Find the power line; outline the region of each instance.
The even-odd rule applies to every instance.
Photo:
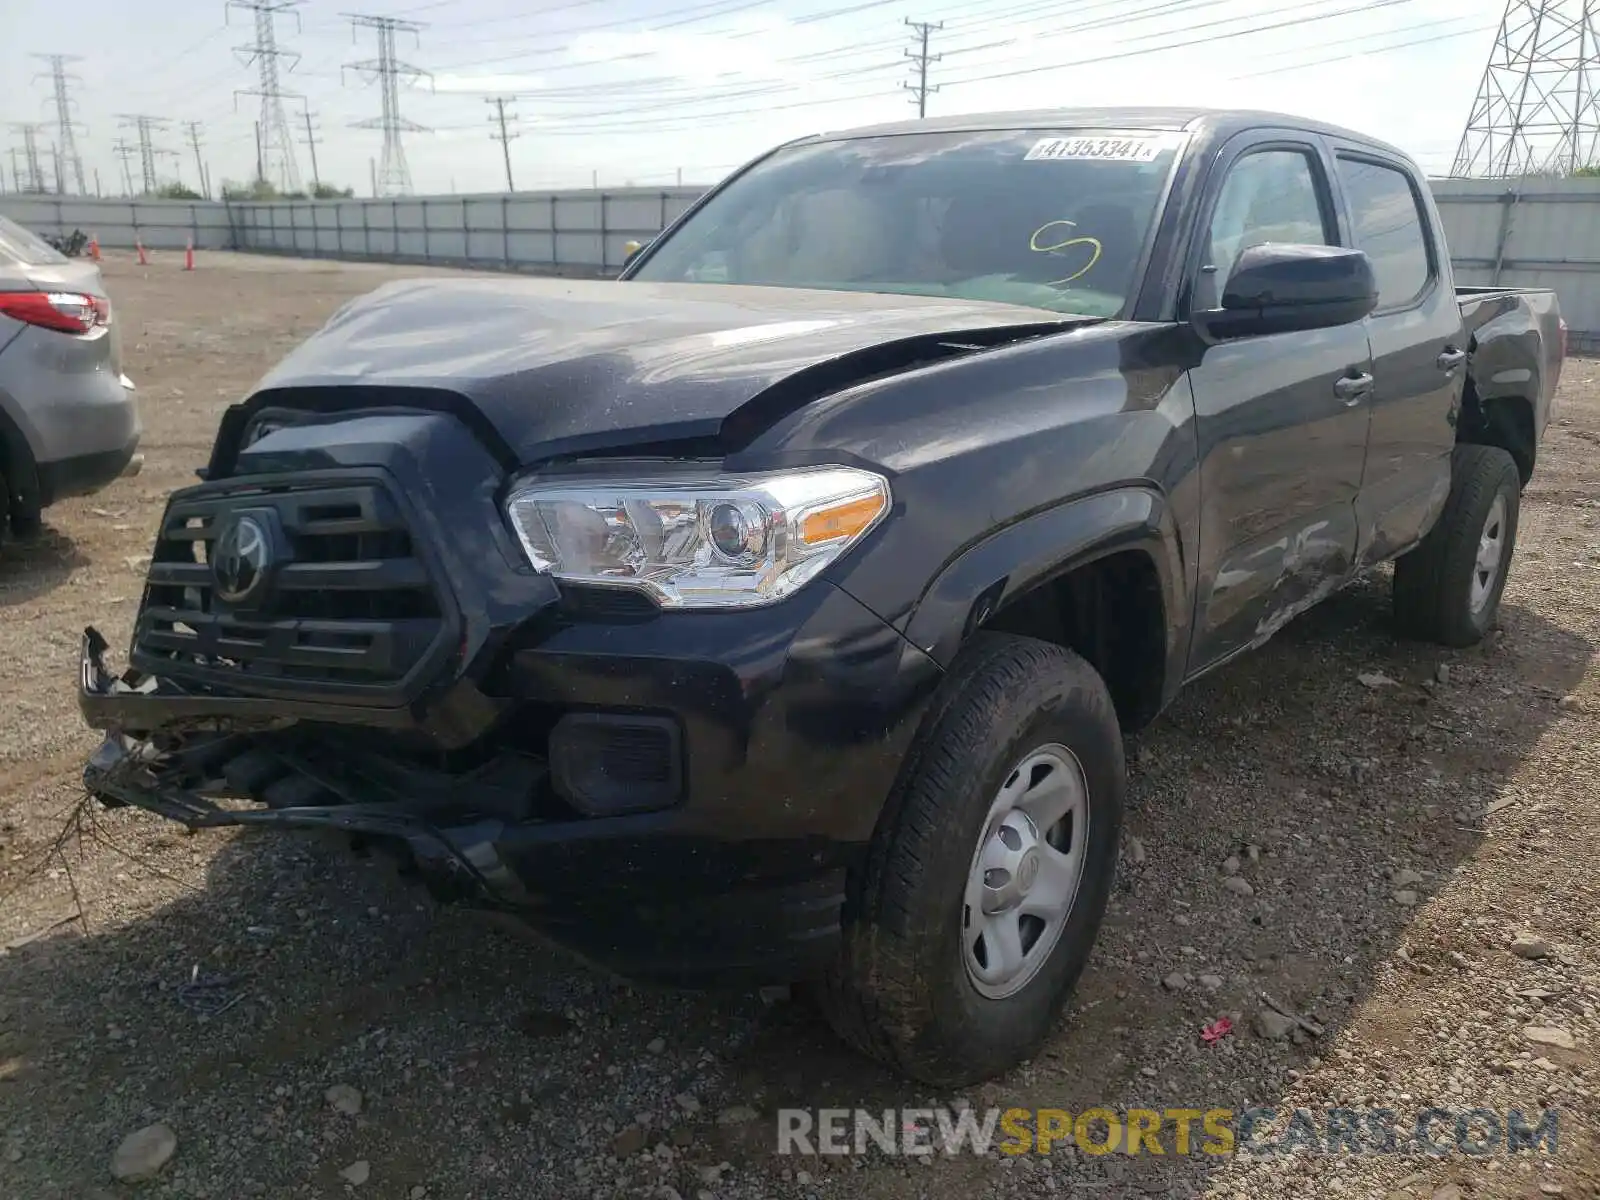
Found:
[[[1293,19],[1262,24],[1246,29],[1182,40],[1158,46],[1109,54],[1103,53],[1079,59],[1068,59],[1044,65],[976,75],[954,80],[946,80],[942,87],[1012,78],[1137,57],[1242,37],[1405,4],[1413,0],[1369,0],[1369,2]]]
[[[75,134],[77,126],[72,117],[72,102],[68,89],[68,78],[81,82],[67,72],[66,63],[80,60],[79,56],[56,54],[34,54],[35,57],[51,63],[50,75],[57,122],[57,152],[59,156],[56,166],[58,176],[65,176],[64,166],[70,168],[76,187],[76,195],[87,195],[81,157],[77,148]],[[58,179],[58,190],[64,191],[64,179]]]
[[[1444,26],[1467,18],[1457,16],[1323,43],[1324,48],[1358,43],[1358,49],[1342,54],[1297,61],[1287,65],[1229,77],[1235,80],[1260,77],[1299,70],[1412,47],[1432,44],[1460,37],[1495,31],[1496,26],[1480,26],[1379,46],[1370,46],[1363,44],[1372,38],[1393,36],[1397,34]]]
[[[509,152],[509,141],[521,135],[507,130],[508,120],[514,123],[517,119],[515,113],[508,115],[504,106],[510,101],[514,101],[515,97],[485,97],[486,102],[495,106],[496,114],[489,119],[498,123],[498,132],[490,132],[491,139],[501,142],[503,153],[507,191],[514,192],[511,163]]]
[[[1203,44],[1209,44],[1296,25],[1321,21],[1406,3],[1411,0],[1370,0],[1363,4],[1310,14],[1297,19],[1264,23],[1249,28],[1111,53],[1105,52],[1078,60],[1064,60],[1047,66],[970,75],[951,82],[972,83],[1107,61],[1137,58]],[[569,119],[547,130],[541,130],[541,136],[592,136],[598,133],[656,133],[717,118],[746,116],[749,111],[738,109],[696,113],[682,117],[668,116],[639,118],[633,108],[575,115],[580,119],[594,117],[626,117],[625,121],[581,124]],[[764,113],[878,98],[885,93],[873,91],[825,99],[802,100],[785,104],[763,106]],[[723,100],[735,99],[732,93],[717,98]],[[1216,0],[1200,0],[1209,4]]]
[[[939,90],[937,85],[930,86],[928,82],[928,68],[930,63],[939,61],[943,55],[929,55],[929,40],[931,32],[943,29],[943,23],[916,22],[906,19],[905,24],[914,31],[918,49],[906,50],[904,55],[916,65],[916,82],[904,82],[904,87],[914,94],[918,118],[926,117],[926,103],[928,94]]]
[[[278,48],[274,21],[278,13],[294,12],[298,28],[299,14],[295,9],[301,0],[225,0],[225,16],[235,7],[253,13],[255,38],[252,44],[233,48],[246,65],[255,64],[258,69],[258,85],[256,89],[240,90],[234,94],[259,97],[261,104],[259,122],[258,173],[264,178],[275,163],[280,190],[285,192],[299,191],[300,183],[294,146],[283,104],[284,99],[304,99],[300,94],[281,90],[279,76],[279,59],[288,59],[290,70],[299,62],[300,54]]]
[[[1595,162],[1600,142],[1600,110],[1595,93],[1600,84],[1600,4],[1594,0],[1508,0],[1450,175],[1504,178],[1541,170],[1568,173]]]
[[[391,17],[348,14],[354,32],[364,27],[376,30],[378,42],[378,59],[346,64],[347,68],[377,79],[380,84],[382,111],[381,117],[356,123],[357,128],[380,128],[385,135],[380,164],[376,172],[375,190],[378,195],[406,195],[412,192],[412,184],[401,137],[402,132],[426,132],[425,127],[400,116],[398,79],[432,78],[429,72],[397,59],[395,51],[395,35],[397,31],[411,32],[415,38],[422,25]]]

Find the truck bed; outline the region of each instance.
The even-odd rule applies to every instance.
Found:
[[[1533,440],[1542,437],[1566,352],[1567,326],[1561,317],[1557,293],[1550,288],[1457,286],[1455,290],[1463,321],[1469,355],[1469,380],[1473,394],[1484,400],[1503,395],[1522,396],[1533,404]]]

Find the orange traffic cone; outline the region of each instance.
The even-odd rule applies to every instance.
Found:
[[[139,265],[148,265],[148,257],[140,239],[136,238],[136,242],[137,260]]]
[[[186,271],[192,271],[195,269],[194,264],[194,251],[193,240],[192,236],[186,240],[185,260],[183,269]]]
[[[101,261],[100,247],[98,241],[97,234],[91,234],[88,244],[88,248],[89,254],[92,260],[97,262]]]

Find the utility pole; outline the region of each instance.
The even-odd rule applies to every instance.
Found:
[[[1600,75],[1600,4],[1595,0],[1508,0],[1475,100],[1464,129],[1450,175],[1504,179],[1542,171],[1566,174],[1600,163],[1600,108],[1595,104]]]
[[[519,133],[508,132],[507,125],[508,119],[514,123],[517,119],[516,114],[506,114],[505,104],[516,99],[513,95],[504,97],[486,97],[486,102],[495,106],[496,114],[489,119],[498,123],[499,131],[490,135],[492,139],[500,141],[502,145],[507,187],[507,192],[514,192],[511,163],[509,155],[509,141],[519,136]]]
[[[76,143],[77,124],[72,119],[73,102],[69,96],[68,81],[82,82],[66,71],[66,63],[79,61],[79,56],[56,54],[36,54],[35,57],[50,63],[51,69],[49,76],[42,75],[35,78],[48,78],[51,82],[57,129],[56,146],[66,168],[58,171],[64,177],[68,168],[76,184],[76,194],[87,194],[82,162]],[[58,190],[65,194],[64,179]]]
[[[154,142],[154,135],[168,127],[167,119],[141,114],[119,114],[124,127],[133,127],[137,133],[144,194],[154,193],[159,185],[156,167],[156,157],[173,152],[158,148]]]
[[[919,119],[925,117],[927,98],[930,93],[940,90],[938,85],[928,85],[928,66],[941,60],[943,55],[929,55],[929,34],[943,28],[943,23],[916,22],[906,19],[905,23],[914,33],[917,49],[904,51],[905,56],[916,65],[916,82],[906,82],[902,85],[913,93]]]
[[[126,139],[120,138],[114,143],[113,150],[117,157],[121,159],[124,183],[127,195],[131,198],[134,194],[131,171],[131,160],[137,149],[128,143]]]
[[[46,190],[39,162],[38,135],[42,127],[39,123],[15,123],[13,127],[22,133],[23,141],[23,158],[26,168],[26,186],[18,189],[41,193]]]
[[[19,193],[23,192],[22,178],[19,166],[18,151],[14,146],[9,148],[12,165],[13,190]]]
[[[309,149],[310,154],[314,191],[320,188],[320,178],[316,154],[317,139],[313,124],[313,116],[307,108],[304,114],[306,133],[305,142]]]
[[[198,121],[188,121],[183,123],[193,151],[197,170],[199,190],[204,198],[209,199],[210,195],[205,169],[201,154],[201,135],[202,123]]]
[[[363,28],[375,30],[378,42],[378,58],[344,65],[348,69],[380,82],[381,116],[356,123],[355,128],[380,128],[385,136],[377,173],[377,191],[385,195],[406,195],[412,192],[412,182],[401,139],[402,132],[425,132],[426,128],[399,115],[399,79],[403,76],[412,80],[422,77],[433,78],[429,72],[397,59],[395,49],[396,31],[410,32],[415,39],[422,26],[417,23],[389,17],[346,13],[355,35]]]
[[[299,94],[282,90],[279,78],[279,59],[289,59],[288,69],[292,70],[299,60],[298,53],[279,49],[276,39],[275,16],[283,12],[293,12],[299,28],[298,0],[225,0],[225,15],[236,7],[254,14],[255,42],[233,48],[246,65],[255,64],[258,69],[258,87],[236,91],[234,96],[254,96],[260,99],[258,146],[258,179],[265,180],[267,170],[275,170],[277,184],[281,192],[295,192],[301,188],[293,141],[283,103],[285,99],[304,100]]]

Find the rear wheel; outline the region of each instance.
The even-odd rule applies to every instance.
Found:
[[[823,1009],[846,1041],[907,1075],[936,1086],[959,1085],[994,1076],[1037,1051],[1088,958],[1110,893],[1126,783],[1120,732],[1106,685],[1087,663],[1068,650],[1029,638],[984,633],[963,651],[909,760],[906,776],[877,836],[839,961],[822,988]]]
[[[1520,509],[1521,478],[1512,456],[1500,447],[1467,444],[1456,446],[1452,460],[1452,485],[1444,511],[1420,546],[1395,561],[1393,600],[1397,625],[1404,634],[1453,647],[1465,647],[1479,642],[1495,624],[1514,549]]]

